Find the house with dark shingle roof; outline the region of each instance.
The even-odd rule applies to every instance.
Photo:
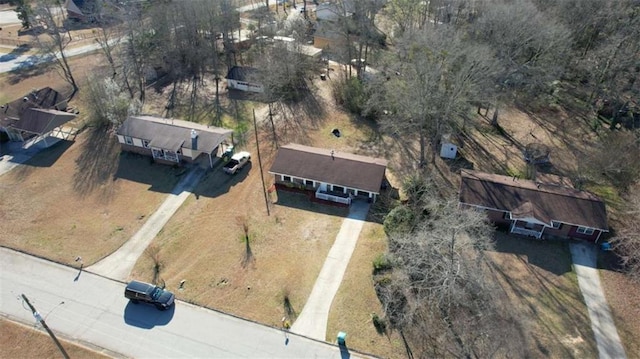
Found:
[[[295,144],[290,144],[279,148],[278,152],[269,173],[275,175],[276,186],[302,189],[315,192],[315,198],[349,205],[352,199],[359,198],[375,201],[380,192],[387,164],[386,160],[347,153],[326,149],[317,148]]]
[[[62,126],[75,118],[75,114],[62,111],[66,109],[67,105],[66,99],[58,92],[48,87],[40,89],[33,91],[18,99],[0,106],[0,131],[5,132],[10,141],[19,141],[23,142],[28,139],[36,137],[32,143],[42,139],[46,147],[48,147],[47,138],[55,132],[55,137],[61,134],[66,135],[70,135],[70,133],[63,131]]]
[[[486,210],[489,219],[497,225],[508,226],[510,232],[540,238],[553,236],[557,237],[582,239],[597,242],[603,233],[608,232],[607,216],[604,202],[593,194],[573,188],[567,182],[539,180],[535,181],[468,170],[463,170],[459,199],[462,205]]]
[[[174,119],[167,119],[149,116],[133,116],[126,119],[118,129],[116,134],[123,151],[128,151],[152,157],[156,162],[173,165],[194,162],[201,156],[207,156],[211,167],[213,166],[213,158],[220,153],[219,146],[230,137],[232,130],[207,126],[191,122]]]

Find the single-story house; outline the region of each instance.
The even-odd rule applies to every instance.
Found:
[[[233,66],[228,72],[226,77],[227,81],[227,85],[229,89],[233,89],[252,92],[262,93],[264,90],[262,85],[254,81],[257,76],[258,70],[255,68],[249,67]]]
[[[268,173],[275,175],[276,186],[297,188],[315,192],[315,198],[336,202],[349,205],[352,199],[361,198],[374,202],[379,194],[384,177],[387,164],[386,160],[295,144],[290,144],[279,148],[274,162]]]
[[[133,116],[126,119],[116,132],[118,140],[122,146],[122,150],[150,156],[157,162],[167,164],[174,164],[191,163],[195,161],[202,155],[208,156],[210,166],[213,167],[213,158],[219,154],[219,147],[231,134],[233,130],[207,126],[191,122],[174,119],[167,119],[149,116]]]
[[[593,194],[573,188],[565,182],[541,180],[535,181],[468,170],[463,170],[459,198],[461,205],[473,207],[486,210],[489,219],[497,225],[508,226],[510,232],[540,238],[544,236],[582,239],[597,242],[603,233],[608,232],[607,216],[604,202]]]
[[[47,137],[55,132],[68,134],[63,131],[62,126],[76,117],[76,114],[51,109],[29,108],[21,113],[20,118],[5,117],[0,120],[0,129],[8,135],[9,140],[14,141],[24,141],[29,138],[36,136],[33,143],[42,138],[46,148],[50,145],[47,142]]]

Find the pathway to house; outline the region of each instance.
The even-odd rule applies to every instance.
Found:
[[[597,247],[587,242],[571,242],[570,247],[574,266],[577,276],[580,289],[586,303],[598,349],[600,359],[614,358],[618,359],[622,358],[626,358],[625,352],[620,340],[601,286],[599,274],[597,268]]]
[[[295,321],[291,329],[292,332],[325,342],[329,311],[333,300],[341,283],[348,264],[354,250],[370,206],[366,203],[361,201],[353,201],[348,217],[344,220],[334,243],[330,250],[309,297],[301,313]]]
[[[126,281],[137,261],[147,247],[173,215],[188,197],[199,182],[206,171],[200,167],[196,166],[190,170],[186,176],[180,181],[158,209],[132,237],[116,251],[93,265],[86,268],[86,270],[109,278]]]

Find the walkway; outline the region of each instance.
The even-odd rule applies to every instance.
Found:
[[[616,358],[614,359],[626,358],[625,352],[620,340],[601,286],[599,274],[597,268],[597,247],[592,244],[584,242],[571,242],[570,247],[573,260],[574,266],[578,279],[579,286],[587,306],[592,325],[593,330],[597,345],[600,359]]]
[[[173,215],[188,197],[199,182],[205,171],[199,167],[194,167],[176,186],[163,203],[149,218],[138,232],[122,246],[118,250],[91,266],[86,268],[86,270],[110,278],[125,281],[128,277],[139,258],[147,247]]]
[[[369,204],[355,200],[351,206],[349,215],[343,222],[334,244],[330,250],[310,295],[300,315],[293,324],[291,331],[298,334],[322,341],[326,340],[328,316],[331,304],[341,283],[348,264],[354,250],[369,209]]]

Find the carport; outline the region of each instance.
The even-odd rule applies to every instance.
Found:
[[[10,117],[0,120],[0,129],[6,133],[11,141],[19,141],[23,142],[35,134],[36,138],[32,142],[34,143],[42,139],[46,147],[50,147],[46,138],[50,136],[65,139],[75,135],[77,131],[73,129],[64,129],[63,125],[74,119],[76,115],[71,113],[50,109],[28,108],[19,119]]]

